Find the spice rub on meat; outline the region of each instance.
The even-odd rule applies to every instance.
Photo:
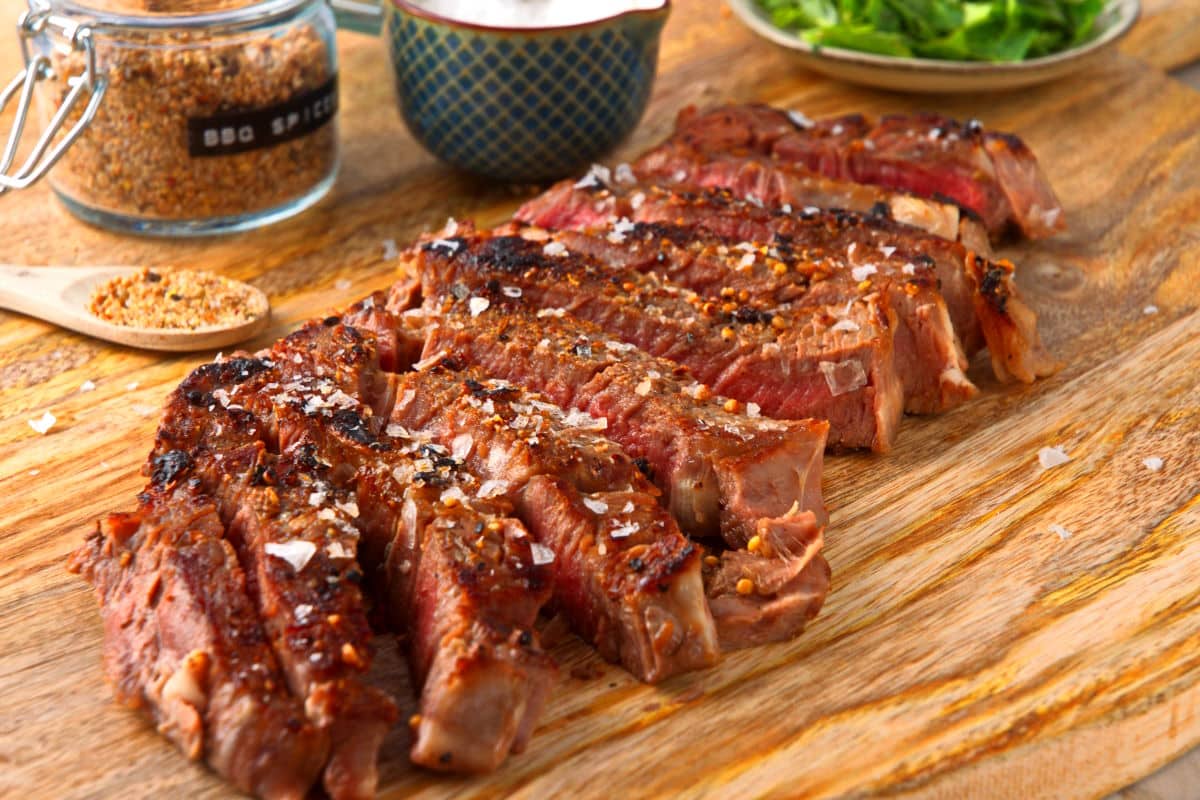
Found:
[[[195,369],[169,398],[145,472],[149,480],[135,511],[105,516],[69,563],[95,587],[104,626],[104,664],[118,699],[145,710],[166,738],[244,791],[268,798],[303,798],[318,780],[333,799],[373,796],[381,742],[399,714],[391,695],[366,677],[379,634],[395,638],[407,659],[417,710],[409,720],[410,761],[431,770],[472,774],[492,770],[529,745],[559,673],[538,632],[553,613],[604,657],[649,683],[714,665],[723,651],[796,637],[821,609],[830,586],[821,473],[826,446],[887,451],[905,413],[937,414],[967,402],[980,390],[967,373],[967,359],[986,346],[997,378],[1030,382],[1056,368],[1039,339],[1035,315],[1017,293],[1011,262],[990,259],[987,239],[1016,225],[1033,237],[1057,231],[1062,216],[1031,155],[1015,138],[928,116],[812,121],[760,106],[682,113],[674,136],[632,165],[559,184],[522,206],[515,221],[489,232],[455,221],[404,251],[401,280],[340,312],[309,323],[264,351],[220,359]]]
[[[706,190],[699,193],[681,193],[650,185],[609,187],[562,182],[517,210],[517,220],[537,227],[588,230],[626,222],[659,223],[696,227],[731,241],[804,249],[816,257],[822,247],[837,257],[822,259],[831,274],[841,266],[885,268],[887,273],[902,275],[925,264],[933,269],[950,318],[968,356],[987,344],[997,378],[1029,382],[1053,372],[1058,366],[1043,347],[1036,326],[1036,315],[1022,300],[1015,286],[1011,261],[989,261],[959,244],[891,220],[839,210],[772,208],[739,199],[727,190]]]
[[[478,234],[446,240],[452,245],[424,244],[412,258],[411,269],[420,276],[426,296],[437,296],[457,285],[481,290],[491,283],[520,292],[533,305],[562,311],[596,324],[620,341],[611,343],[618,351],[638,349],[685,366],[706,388],[779,419],[828,419],[831,443],[848,447],[871,447],[881,452],[889,449],[902,411],[902,392],[892,357],[894,315],[877,292],[853,299],[849,304],[821,305],[808,313],[788,305],[734,302],[730,311],[654,275],[612,268],[552,241],[546,244],[517,236]],[[849,318],[855,323],[853,328],[838,327],[839,320]]]
[[[776,163],[799,166],[832,180],[902,191],[928,200],[954,203],[981,220],[991,235],[1000,237],[1011,224],[1030,238],[1045,238],[1066,229],[1062,208],[1030,149],[1014,134],[986,130],[977,119],[963,123],[936,113],[892,114],[873,122],[859,113],[812,121],[803,115],[759,105],[724,106],[702,112],[691,106],[680,112],[670,144],[704,152],[753,153],[768,156]],[[862,211],[861,205],[814,202],[810,205],[842,207]],[[662,150],[644,156],[651,163],[662,158]]]

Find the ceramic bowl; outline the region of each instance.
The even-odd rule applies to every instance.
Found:
[[[401,0],[393,0],[387,5],[385,26],[400,110],[411,132],[429,151],[447,163],[474,173],[506,181],[539,182],[574,174],[612,149],[634,129],[645,111],[656,72],[661,31],[669,12],[669,0],[652,9],[632,11],[580,25],[532,29],[498,28],[450,20]]]
[[[756,0],[730,0],[731,9],[754,33],[790,50],[803,65],[815,72],[852,83],[900,91],[930,93],[971,92],[1009,90],[1043,83],[1080,70],[1109,55],[1119,39],[1127,33],[1139,16],[1140,0],[1110,0],[1105,11],[1097,21],[1099,33],[1091,40],[1066,51],[1021,62],[1001,63],[894,57],[830,47],[816,48],[797,33],[777,28]]]

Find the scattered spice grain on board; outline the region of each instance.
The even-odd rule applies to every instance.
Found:
[[[96,288],[89,304],[89,311],[101,319],[118,325],[143,328],[178,329],[193,329],[217,325],[234,325],[250,321],[265,312],[260,296],[245,285],[208,272],[184,270],[168,273],[144,269],[134,274],[116,277]]]

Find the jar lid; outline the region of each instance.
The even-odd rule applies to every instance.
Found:
[[[294,13],[299,8],[322,0],[30,0],[31,9],[48,6],[52,12],[74,17],[86,17],[91,28],[128,28],[155,29],[206,28],[214,26],[234,24],[251,24],[265,22]]]

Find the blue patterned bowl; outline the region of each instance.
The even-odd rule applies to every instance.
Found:
[[[401,0],[391,0],[386,13],[386,32],[401,112],[410,130],[429,151],[450,164],[472,172],[507,181],[536,182],[572,175],[613,148],[631,132],[644,113],[656,71],[660,33],[669,11],[669,0],[654,10],[637,10],[582,25],[539,29],[512,29],[481,26],[446,19]]]

